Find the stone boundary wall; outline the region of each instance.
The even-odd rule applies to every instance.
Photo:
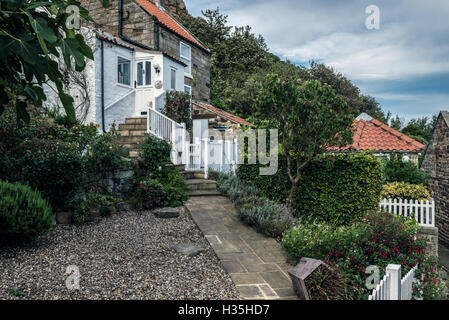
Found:
[[[438,228],[436,227],[423,227],[423,229],[419,235],[419,237],[426,239],[427,244],[426,249],[426,253],[427,253],[433,256],[438,257]]]

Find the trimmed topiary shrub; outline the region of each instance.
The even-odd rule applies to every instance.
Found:
[[[347,224],[352,220],[360,217],[372,210],[378,208],[382,186],[382,174],[380,161],[370,153],[359,153],[355,154],[320,155],[303,169],[303,176],[296,190],[293,203],[293,214],[307,219],[340,224]],[[255,186],[262,191],[264,195],[274,200],[284,202],[290,187],[285,164],[285,158],[280,154],[278,173],[272,176],[259,176],[259,165],[240,165],[237,171],[238,177],[247,183]]]
[[[383,186],[382,195],[383,198],[401,199],[418,200],[429,200],[430,194],[426,187],[420,185],[416,185],[403,182],[392,182],[394,183],[387,184]]]
[[[33,190],[28,186],[22,185],[18,183],[13,184],[8,182],[0,181],[0,234],[9,234],[23,236],[35,236],[47,234],[54,222],[55,217],[52,211],[50,204],[42,198],[39,192]]]

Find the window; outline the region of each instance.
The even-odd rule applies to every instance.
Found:
[[[130,83],[130,61],[126,59],[119,57],[118,58],[118,77],[117,82],[121,84],[128,85],[129,87]]]
[[[171,88],[172,90],[176,90],[176,69],[171,69]]]
[[[191,87],[187,85],[185,85],[184,88],[184,92],[187,94],[191,95]]]
[[[191,75],[191,47],[181,42],[180,43],[180,53],[181,61],[183,62],[187,65],[185,68],[185,74],[190,75]]]
[[[137,62],[137,86],[147,86],[151,85],[151,61]]]

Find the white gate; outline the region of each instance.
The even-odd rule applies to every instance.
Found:
[[[206,177],[209,170],[220,171],[235,171],[237,160],[237,140],[223,140],[211,141],[208,139],[201,140],[197,139],[193,144],[186,143],[186,170],[204,170]]]

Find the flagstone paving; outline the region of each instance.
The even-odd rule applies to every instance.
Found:
[[[298,299],[293,290],[291,281],[287,271],[294,267],[287,263],[287,253],[276,239],[266,237],[241,221],[234,206],[230,200],[223,196],[205,196],[203,197],[191,197],[186,206],[195,222],[204,234],[220,260],[224,268],[230,275],[242,297],[246,299]]]

